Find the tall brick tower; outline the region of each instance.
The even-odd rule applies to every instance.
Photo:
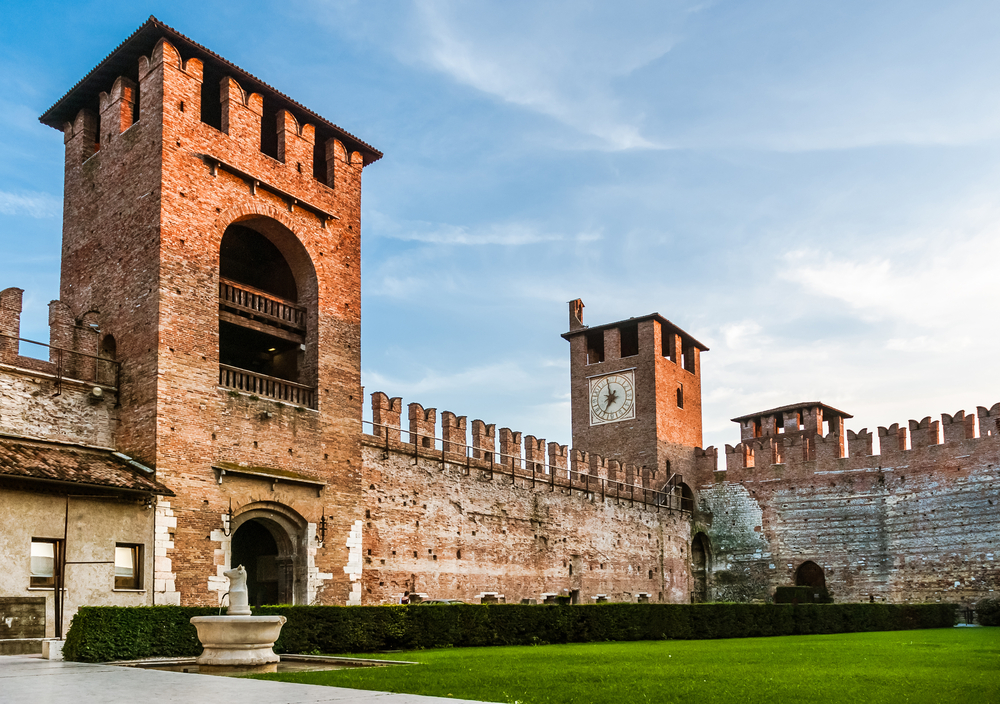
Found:
[[[664,481],[675,473],[690,473],[694,466],[694,449],[702,444],[700,353],[708,348],[657,313],[592,327],[583,325],[583,301],[577,299],[569,303],[570,330],[562,335],[570,344],[572,426],[574,447],[624,462],[662,471]]]
[[[64,133],[66,149],[61,297],[80,317],[89,311],[99,323],[101,353],[123,363],[117,447],[157,469],[158,478],[178,493],[171,505],[158,505],[156,537],[146,548],[155,550],[155,603],[217,604],[228,583],[220,572],[238,562],[247,565],[253,602],[360,602],[360,444],[362,404],[360,381],[360,204],[362,167],[382,157],[377,150],[152,17],[39,119]]]

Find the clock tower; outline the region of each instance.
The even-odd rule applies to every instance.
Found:
[[[572,427],[574,447],[627,463],[661,471],[664,481],[674,473],[689,473],[693,469],[694,449],[702,444],[700,353],[708,348],[659,314],[654,313],[622,321],[589,327],[583,324],[583,301],[577,298],[569,303],[570,330],[562,335],[570,344]]]

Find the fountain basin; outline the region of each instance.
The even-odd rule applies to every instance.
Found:
[[[197,665],[207,667],[244,668],[248,671],[274,669],[269,667],[281,660],[273,651],[273,647],[287,618],[279,615],[259,616],[194,616],[190,621],[195,627],[204,650],[196,660]]]

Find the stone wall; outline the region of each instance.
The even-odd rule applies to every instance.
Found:
[[[451,419],[448,451],[435,439],[428,409],[417,408],[410,413],[412,434],[397,432],[401,402],[375,393],[380,426],[362,439],[366,514],[363,529],[363,601],[369,604],[397,602],[404,591],[477,602],[483,593],[501,593],[508,603],[528,599],[542,600],[546,594],[576,595],[580,603],[591,603],[601,594],[614,601],[635,601],[644,593],[654,601],[682,603],[690,601],[690,513],[658,505],[640,484],[628,489],[624,477],[598,479],[596,472],[569,476],[569,470],[522,458],[537,453],[538,441],[529,436],[525,455],[512,442],[521,435],[501,428],[500,439],[509,438],[500,455],[492,443],[475,458],[467,451],[464,431],[456,438],[454,414],[443,414]],[[585,467],[609,465],[603,459],[590,455]],[[385,405],[394,410],[394,420],[386,417]]]
[[[808,560],[823,568],[827,584],[837,601],[930,601],[973,602],[1000,588],[997,550],[1000,545],[1000,438],[995,434],[999,406],[978,409],[982,437],[975,437],[965,413],[942,416],[945,443],[939,443],[938,422],[910,421],[911,449],[907,448],[907,430],[896,425],[879,429],[882,454],[872,454],[872,435],[866,431],[848,433],[850,457],[826,456],[814,461],[795,461],[801,452],[787,451],[788,463],[742,468],[742,447],[727,447],[728,468],[700,485],[701,509],[713,515],[709,532],[714,550],[712,588],[716,600],[757,600],[769,598],[775,586],[795,584],[795,571]]]

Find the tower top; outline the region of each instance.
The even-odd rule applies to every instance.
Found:
[[[175,47],[185,60],[196,58],[204,63],[206,82],[215,78],[216,84],[225,75],[233,76],[247,91],[261,94],[267,102],[273,104],[275,110],[286,109],[302,124],[309,123],[316,125],[316,143],[324,143],[327,138],[335,138],[341,141],[349,152],[361,152],[365,166],[383,157],[380,151],[277,90],[251,74],[150,15],[150,18],[41,116],[39,122],[62,131],[66,123],[73,122],[80,110],[86,108],[97,109],[100,92],[108,90],[118,77],[123,76],[138,81],[138,61],[140,56],[149,56],[160,40],[165,39]]]
[[[565,339],[569,340],[573,337],[585,333],[593,333],[627,325],[634,325],[649,320],[657,320],[665,329],[674,331],[685,339],[685,341],[703,351],[709,351],[708,347],[694,338],[660,314],[656,312],[641,316],[595,326],[587,326],[582,324],[582,310],[584,306],[581,298],[569,302],[571,329],[567,332],[560,335]]]

